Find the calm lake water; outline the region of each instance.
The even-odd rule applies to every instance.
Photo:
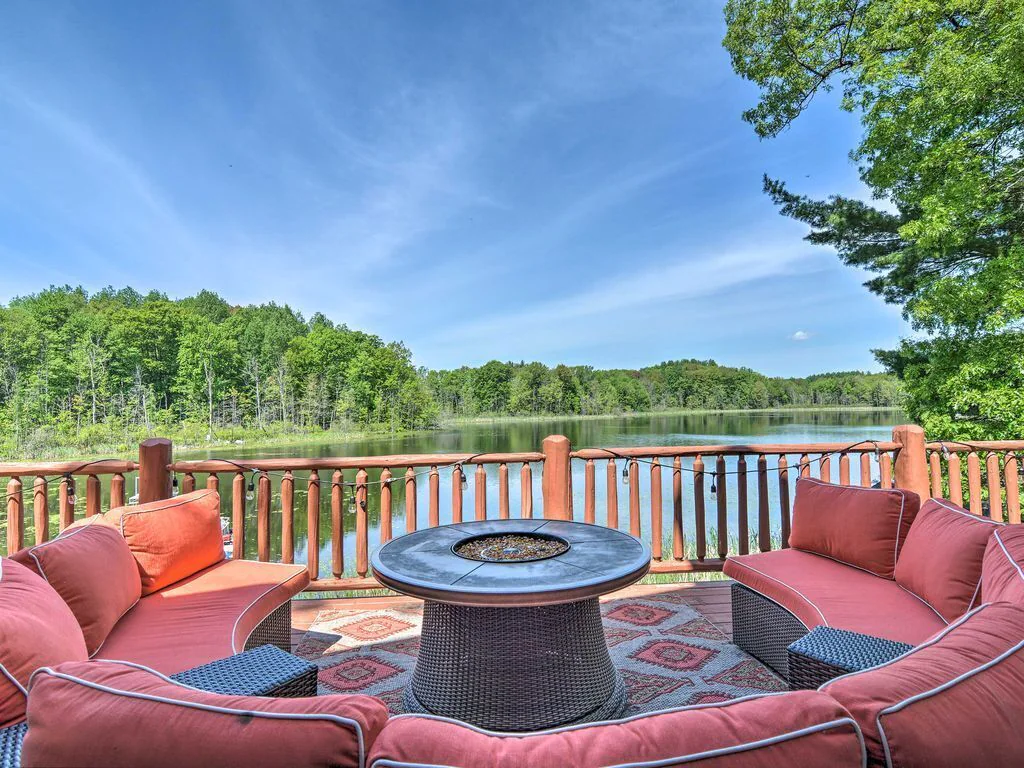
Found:
[[[786,411],[774,412],[651,415],[590,419],[571,418],[530,421],[513,420],[463,424],[455,428],[402,436],[314,442],[266,448],[250,448],[243,445],[204,451],[178,452],[176,459],[227,457],[238,460],[275,457],[367,456],[390,454],[462,452],[472,453],[536,451],[547,434],[563,434],[570,438],[574,448],[673,445],[828,442],[853,443],[864,440],[889,440],[892,426],[905,422],[905,415],[896,410],[861,411]],[[331,577],[330,500],[330,475],[321,472],[320,547],[320,573]],[[306,474],[295,473],[295,508],[296,562],[305,562],[308,543],[305,486]],[[687,553],[693,555],[694,493],[691,460],[683,462],[683,519]],[[354,575],[355,541],[355,511],[348,488],[344,508],[344,575]],[[672,473],[670,464],[662,469],[663,527],[665,552],[671,553]],[[649,542],[650,516],[650,466],[640,464],[642,532]],[[280,554],[280,477],[271,476],[273,494],[271,539],[274,558]],[[440,523],[451,523],[452,469],[440,468]],[[406,531],[404,482],[395,482],[393,487],[393,531],[396,536]],[[379,487],[369,486],[370,549],[379,544]],[[737,528],[736,476],[728,475],[725,490],[729,506],[727,535],[734,541]],[[580,520],[583,514],[584,462],[573,461],[574,515]],[[598,461],[596,489],[597,520],[603,524],[607,518],[605,465]],[[710,476],[703,491],[708,515],[709,553],[714,551],[716,536],[716,497],[710,493]],[[520,465],[509,466],[510,510],[515,518],[521,509]],[[748,491],[751,532],[756,531],[757,483],[755,462],[748,460]],[[487,516],[498,517],[497,466],[488,467]],[[426,474],[417,478],[418,527],[426,526],[428,505]],[[246,555],[256,557],[255,502],[249,502],[247,513]],[[774,530],[779,527],[778,474],[770,470],[768,480]],[[473,469],[469,469],[463,504],[464,519],[473,519],[475,505]],[[619,485],[619,528],[628,529],[628,489]],[[533,467],[533,495],[535,515],[541,516],[540,466]],[[230,476],[222,476],[223,513],[230,515]],[[727,472],[735,472],[735,459],[728,459]],[[832,473],[838,479],[838,461],[832,461]],[[798,472],[790,470],[789,482],[792,487]],[[370,481],[375,481],[380,473],[370,470]],[[354,472],[347,472],[344,480],[354,481]],[[795,466],[798,456],[790,456],[790,466]],[[200,487],[206,480],[200,475],[196,482]]]

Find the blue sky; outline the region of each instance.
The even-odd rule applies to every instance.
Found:
[[[176,297],[211,287],[233,303],[280,302],[409,344],[417,363],[436,368],[481,363],[493,358],[628,367],[693,356],[785,376],[840,369],[877,369],[869,349],[893,345],[908,330],[897,312],[860,286],[866,276],[841,265],[835,255],[802,242],[803,226],[781,218],[760,189],[765,171],[812,195],[866,194],[847,155],[861,133],[855,118],[822,99],[780,139],[760,142],[739,114],[757,98],[754,88],[734,75],[720,43],[724,27],[717,2],[382,2],[9,2],[0,11],[0,302],[56,283],[157,289]]]

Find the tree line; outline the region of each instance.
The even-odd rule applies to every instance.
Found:
[[[55,446],[93,449],[130,444],[146,434],[166,434],[189,443],[250,437],[253,432],[272,435],[326,431],[395,431],[434,427],[444,418],[490,415],[598,414],[683,408],[756,408],[789,405],[897,405],[901,392],[894,379],[880,374],[838,373],[799,379],[769,378],[750,370],[718,366],[712,361],[671,361],[637,371],[492,361],[480,367],[435,372],[415,367],[407,347],[333,322],[319,312],[307,320],[286,305],[232,306],[210,290],[176,301],[157,291],[144,295],[131,288],[108,288],[93,294],[64,285],[15,299],[0,308],[0,455],[36,456]]]

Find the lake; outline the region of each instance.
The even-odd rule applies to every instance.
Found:
[[[661,445],[834,442],[839,443],[891,439],[891,428],[907,419],[899,410],[786,410],[769,412],[686,413],[590,418],[567,418],[473,422],[426,433],[353,439],[334,439],[272,447],[231,446],[202,451],[176,452],[176,459],[227,457],[237,460],[277,457],[367,456],[393,454],[460,452],[472,453],[537,451],[544,437],[555,433],[569,436],[574,448]],[[305,474],[295,473],[295,562],[305,562],[307,546]],[[321,472],[320,564],[322,577],[330,577],[330,476]],[[355,513],[350,491],[346,490],[344,551],[345,575],[354,575]],[[271,526],[272,555],[276,558],[280,552],[280,516],[279,477],[272,477],[273,498]],[[662,470],[663,528],[667,535],[672,529],[671,466]],[[404,482],[393,483],[394,535],[405,532]],[[440,469],[441,523],[451,522],[451,469]],[[690,534],[694,531],[692,475],[684,471],[683,485],[684,529]],[[379,544],[379,488],[370,485],[369,510],[371,548]],[[645,536],[649,536],[650,494],[649,467],[640,465],[641,504]],[[574,514],[578,519],[583,515],[584,463],[573,461]],[[519,466],[509,466],[510,509],[514,518],[520,509]],[[418,527],[425,527],[428,504],[426,475],[417,479]],[[256,556],[255,502],[248,502],[246,556]],[[488,467],[488,515],[497,517],[497,466]],[[726,490],[729,500],[729,529],[733,538],[736,530],[736,477],[727,477]],[[606,520],[604,466],[597,474],[596,499],[598,523]],[[778,474],[769,471],[769,498],[773,499],[773,529],[778,530]],[[748,463],[748,493],[752,515],[756,521],[756,471],[752,461]],[[473,518],[474,486],[471,469],[463,503],[465,520]],[[533,469],[534,514],[541,515],[540,466]],[[714,541],[715,498],[705,488],[709,536]],[[623,487],[618,492],[620,529],[628,527],[627,493]],[[222,476],[223,513],[230,515],[230,475]],[[693,541],[689,534],[686,550],[692,555]],[[832,471],[837,479],[838,461],[832,461]],[[735,459],[729,459],[727,471],[734,471]],[[789,472],[792,486],[798,473],[794,469]],[[685,471],[693,463],[688,459],[682,463]],[[355,472],[348,472],[345,479],[352,482]]]

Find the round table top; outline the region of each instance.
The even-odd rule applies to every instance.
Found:
[[[557,604],[592,598],[628,586],[646,575],[650,567],[651,552],[647,545],[628,534],[602,526],[561,520],[524,519],[475,521],[420,530],[394,539],[375,552],[371,559],[374,574],[381,583],[398,592],[431,601],[463,605],[502,607],[524,607]],[[528,561],[487,562],[467,559],[453,553],[452,546],[466,538],[483,534],[534,533],[557,536],[570,544],[568,551],[545,559]]]

